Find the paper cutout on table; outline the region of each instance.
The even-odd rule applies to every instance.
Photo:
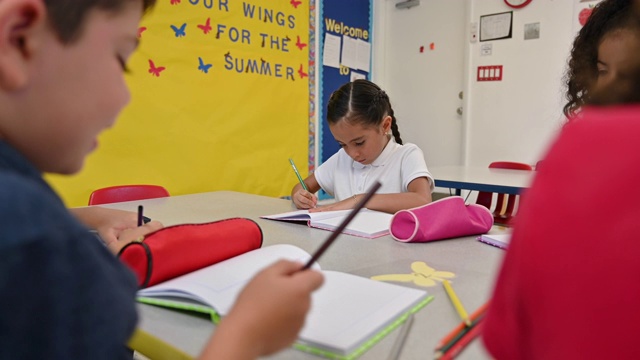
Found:
[[[341,37],[337,36],[327,33],[325,33],[325,39],[323,51],[323,65],[336,68],[340,68],[340,57]]]
[[[418,261],[412,263],[411,266],[412,273],[406,274],[397,274],[379,275],[371,277],[372,280],[384,281],[407,282],[412,282],[416,285],[424,287],[436,286],[436,280],[441,282],[445,279],[450,279],[455,277],[454,272],[443,271],[439,271],[427,265],[425,262]]]

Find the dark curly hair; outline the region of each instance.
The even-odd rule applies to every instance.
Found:
[[[145,12],[155,6],[156,0],[44,0],[48,13],[49,20],[63,43],[71,43],[79,37],[85,20],[90,10],[97,8],[103,10],[115,12],[120,11],[125,4],[133,2],[139,2]]]
[[[635,19],[632,9],[633,0],[604,0],[595,6],[589,18],[574,40],[568,63],[568,68],[564,78],[566,89],[566,96],[567,102],[563,108],[564,116],[571,117],[589,100],[589,90],[597,78],[598,72],[597,64],[598,60],[598,48],[604,36],[612,31],[630,28],[634,28]]]
[[[363,79],[359,79],[343,85],[337,90],[332,93],[328,102],[327,111],[327,119],[330,124],[334,124],[342,119],[354,123],[360,123],[366,126],[379,126],[387,115],[392,117],[391,129],[395,140],[398,144],[402,144],[394,112],[391,106],[389,97],[384,90],[372,82]]]

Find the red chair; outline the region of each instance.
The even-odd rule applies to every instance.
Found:
[[[98,189],[92,192],[89,199],[89,205],[95,205],[119,202],[158,198],[171,196],[169,193],[164,187],[156,185],[118,185],[120,186],[115,186]]]
[[[514,215],[515,206],[518,195],[513,195],[500,193],[496,193],[497,196],[496,205],[493,212],[494,220],[494,224],[506,225],[508,226],[511,222]],[[489,168],[493,168],[519,170],[533,170],[532,165],[515,162],[499,161],[497,162],[492,162],[489,166]],[[479,192],[477,198],[476,203],[485,207],[491,211],[492,202],[494,193],[490,192]]]

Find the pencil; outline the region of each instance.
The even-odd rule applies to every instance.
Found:
[[[463,322],[468,326],[472,325],[469,319],[468,315],[462,304],[451,286],[450,282],[447,280],[443,280],[442,282],[447,293],[454,307],[458,313]]]
[[[453,347],[455,346],[457,342],[465,336],[468,332],[472,331],[474,327],[482,321],[484,314],[480,314],[474,321],[472,321],[470,326],[464,325],[463,329],[458,333],[445,345],[441,347],[436,349],[434,356],[435,359],[439,359]]]
[[[323,254],[342,232],[358,213],[366,204],[381,186],[381,182],[376,181],[366,193],[364,197],[359,201],[355,208],[350,211],[347,216],[329,236],[307,262],[302,269],[303,270],[309,269]]]
[[[457,335],[466,327],[466,323],[462,322],[457,326],[440,341],[436,348],[437,349],[443,348],[445,346]],[[471,314],[470,318],[472,322],[476,320],[480,317],[483,316],[488,306],[489,302],[486,302]]]
[[[294,172],[298,179],[302,187],[305,191],[308,191],[308,189],[301,176],[298,171],[296,166],[291,158],[289,158],[289,161],[292,167]]]
[[[137,223],[138,227],[143,225],[144,221],[143,211],[143,207],[144,206],[140,205],[138,207],[138,218]]]
[[[458,341],[445,352],[439,360],[447,360],[455,358],[462,350],[474,340],[477,336],[481,334],[482,323],[477,323]]]

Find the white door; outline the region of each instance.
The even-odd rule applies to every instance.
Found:
[[[456,112],[464,102],[458,97],[463,88],[465,69],[465,41],[470,41],[467,33],[466,14],[467,1],[457,0],[422,0],[419,5],[408,9],[395,8],[399,0],[374,0],[374,33],[373,80],[388,91],[396,116],[403,141],[417,144],[423,151],[428,166],[459,165],[463,164],[463,117]]]

